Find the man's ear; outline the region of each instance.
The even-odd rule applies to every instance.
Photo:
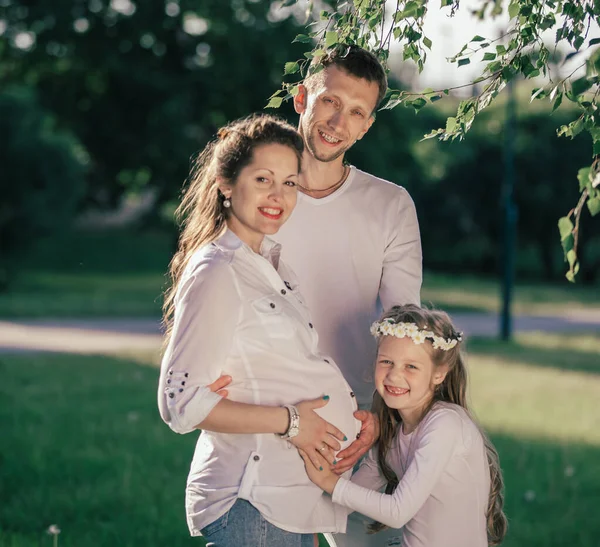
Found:
[[[374,122],[375,120],[375,116],[371,115],[367,121],[365,125],[365,128],[359,134],[359,135],[356,140],[361,140],[366,133],[367,133]]]
[[[302,114],[306,109],[307,105],[308,91],[305,85],[301,84],[298,87],[298,93],[294,96],[293,101],[295,112],[298,114]]]

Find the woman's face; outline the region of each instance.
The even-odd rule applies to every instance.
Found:
[[[227,220],[227,225],[238,237],[252,248],[255,252],[259,252],[264,235],[275,234],[287,219],[295,206],[297,198],[297,186],[299,171],[299,161],[297,155],[290,147],[280,144],[265,144],[255,148],[250,163],[241,170],[234,184],[220,184],[220,191],[231,201],[230,214]]]

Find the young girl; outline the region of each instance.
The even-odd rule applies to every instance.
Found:
[[[324,462],[317,469],[302,452],[310,479],[332,496],[332,501],[377,520],[369,528],[373,533],[388,527],[403,528],[402,547],[481,547],[500,544],[506,532],[507,522],[503,512],[503,483],[497,453],[490,441],[471,417],[466,400],[467,375],[460,351],[461,334],[455,330],[447,314],[410,305],[392,307],[370,330],[378,340],[375,381],[374,409],[380,420],[380,436],[375,450],[370,452],[350,481],[335,475]],[[385,493],[378,492],[385,486]]]

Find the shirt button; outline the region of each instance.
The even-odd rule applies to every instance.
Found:
[[[313,324],[309,322],[309,324],[308,324],[311,329],[313,328]]]
[[[282,295],[286,295],[287,291],[284,289],[282,289],[281,292]]]
[[[355,397],[355,393],[352,391],[351,390],[350,395],[351,397]]]
[[[171,380],[169,379],[167,379],[167,383],[170,384],[171,382]]]
[[[189,373],[186,372],[184,375],[186,378],[189,376]]]
[[[172,392],[171,392],[168,394],[169,398],[172,398],[176,395]]]
[[[183,392],[183,388],[179,388],[179,392]]]
[[[260,460],[260,456],[256,455],[253,457],[254,461],[258,461]]]
[[[270,306],[273,310],[275,308],[275,304],[274,303],[270,303]]]

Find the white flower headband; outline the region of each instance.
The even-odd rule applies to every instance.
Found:
[[[446,339],[436,335],[431,331],[424,329],[420,329],[416,324],[401,322],[397,323],[391,318],[387,318],[381,321],[374,322],[370,329],[371,334],[377,338],[381,336],[393,336],[399,338],[409,337],[417,345],[423,344],[427,339],[431,340],[434,349],[439,349],[447,351],[455,347],[458,343],[462,341],[462,333],[457,333],[457,337]]]

